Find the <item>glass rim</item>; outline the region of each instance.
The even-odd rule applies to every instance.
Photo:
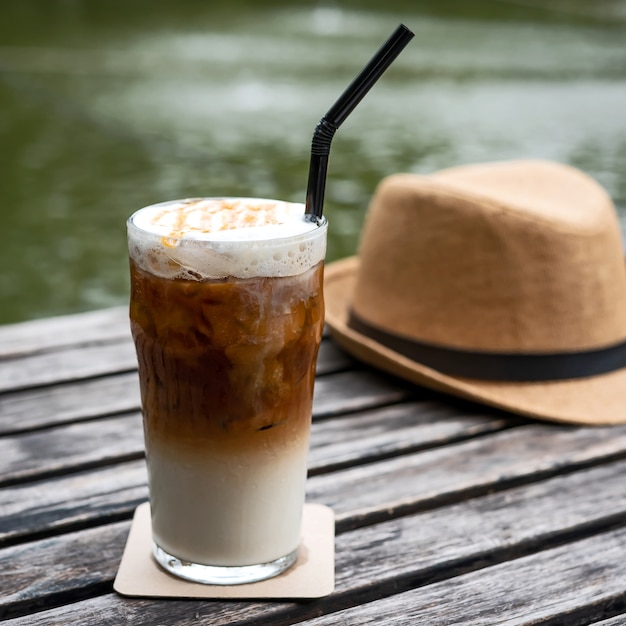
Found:
[[[168,234],[162,234],[147,230],[137,225],[134,220],[141,211],[154,207],[162,207],[200,200],[248,200],[266,202],[283,202],[304,207],[304,203],[286,201],[266,198],[238,196],[200,196],[166,201],[147,205],[133,212],[126,221],[129,236],[132,231],[142,238],[160,242],[172,241],[176,247],[183,242],[187,245],[212,245],[220,247],[227,247],[243,245],[268,246],[292,243],[303,242],[319,237],[327,228],[328,224],[326,217],[316,218],[311,229],[292,235],[274,235],[270,237],[255,237],[244,239],[233,239],[225,237],[215,236],[215,233],[185,234],[172,233]],[[303,213],[303,219],[307,218]]]

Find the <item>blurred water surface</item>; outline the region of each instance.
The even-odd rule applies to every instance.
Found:
[[[128,296],[125,220],[134,209],[161,200],[201,195],[251,195],[304,201],[311,134],[316,123],[400,20],[417,33],[414,40],[336,134],[331,155],[325,212],[330,220],[329,261],[354,253],[368,200],[381,177],[400,171],[424,173],[463,163],[514,158],[551,158],[583,168],[605,186],[614,199],[626,232],[626,3],[619,1],[556,0],[550,3],[480,1],[370,2],[301,3],[231,0],[226,7],[203,1],[5,0],[0,21],[0,209],[4,227],[0,253],[0,324],[124,303]]]

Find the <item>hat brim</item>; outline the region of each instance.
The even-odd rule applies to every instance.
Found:
[[[568,380],[532,382],[499,382],[453,377],[408,359],[385,346],[357,332],[348,326],[348,318],[359,267],[359,259],[355,256],[328,264],[325,269],[324,287],[326,307],[326,321],[336,342],[349,353],[368,364],[416,384],[530,417],[554,421],[579,424],[604,425],[626,423],[626,368],[598,376]]]

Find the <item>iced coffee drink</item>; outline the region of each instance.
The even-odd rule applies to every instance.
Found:
[[[315,365],[323,324],[322,276],[326,242],[326,224],[305,221],[303,205],[260,199],[192,199],[149,206],[132,215],[128,223],[131,276],[130,322],[138,356],[155,557],[170,572],[195,581],[218,584],[250,582],[278,574],[294,562],[300,541],[300,527],[304,498]]]

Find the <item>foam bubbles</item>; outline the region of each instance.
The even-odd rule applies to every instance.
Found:
[[[247,278],[258,276],[291,276],[299,274],[323,261],[326,250],[326,222],[318,226],[304,219],[304,206],[300,204],[258,199],[219,199],[202,198],[162,203],[143,208],[128,220],[129,249],[131,258],[145,270],[165,278],[195,280],[230,277]]]

